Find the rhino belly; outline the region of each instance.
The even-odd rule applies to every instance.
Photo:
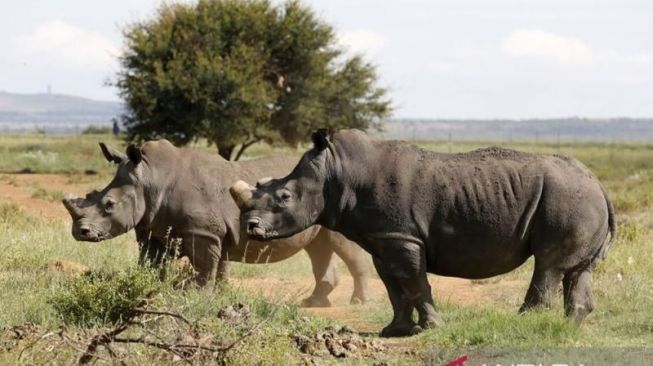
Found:
[[[429,265],[429,272],[440,275],[472,279],[486,278],[509,272],[523,264],[532,254],[527,244],[507,241],[503,242],[493,242],[488,240],[476,241],[461,238],[457,240],[444,240],[438,245],[434,260]]]
[[[241,262],[254,264],[261,263],[275,263],[286,259],[296,254],[303,249],[314,239],[320,227],[314,226],[288,238],[262,242],[263,241],[247,240],[237,245],[233,245],[227,248],[227,256],[229,261]]]
[[[523,217],[531,215],[526,214],[521,217],[510,215],[495,217],[491,220],[479,219],[475,220],[465,217],[450,224],[435,225],[430,235],[428,257],[429,271],[440,275],[474,279],[490,277],[511,271],[525,262],[532,254],[528,232],[530,218]]]

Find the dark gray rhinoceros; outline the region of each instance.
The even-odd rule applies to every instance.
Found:
[[[118,236],[134,229],[140,246],[140,263],[150,262],[158,266],[169,254],[169,238],[181,238],[182,242],[179,255],[188,257],[198,275],[199,285],[210,285],[226,271],[224,260],[252,263],[276,262],[287,258],[305,249],[311,259],[316,285],[312,295],[303,301],[305,306],[329,306],[327,296],[336,285],[337,278],[333,254],[334,252],[344,260],[354,279],[353,303],[365,302],[367,294],[366,285],[367,267],[366,254],[356,245],[337,233],[317,226],[312,226],[294,236],[272,243],[257,242],[241,236],[238,209],[229,195],[228,188],[237,178],[252,182],[256,177],[269,174],[279,176],[288,173],[298,160],[293,158],[267,158],[241,162],[226,161],[215,154],[209,154],[197,150],[177,148],[166,140],[146,142],[141,148],[130,146],[124,154],[100,143],[101,148],[106,159],[117,164],[117,171],[112,181],[102,191],[89,193],[85,198],[66,199],[62,201],[73,218],[72,234],[76,240],[96,242]]]
[[[615,232],[615,220],[612,206],[596,177],[578,160],[560,156],[533,155],[495,147],[458,154],[442,154],[426,151],[402,142],[372,141],[361,131],[343,130],[329,136],[323,129],[313,135],[314,147],[305,153],[290,175],[253,188],[241,181],[233,185],[230,192],[243,211],[240,218],[249,237],[263,240],[286,237],[317,223],[342,233],[372,254],[375,266],[388,291],[394,314],[392,322],[382,330],[381,336],[400,336],[413,334],[441,322],[435,309],[426,273],[474,279],[490,277],[511,271],[534,255],[536,268],[520,312],[538,305],[549,305],[550,298],[561,281],[563,285],[565,313],[580,322],[593,308],[591,290],[591,271],[598,260],[603,258]],[[418,324],[411,319],[414,308],[418,314]]]

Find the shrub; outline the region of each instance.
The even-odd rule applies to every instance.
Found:
[[[86,276],[72,278],[67,280],[50,295],[48,301],[66,324],[90,327],[110,323],[116,323],[131,316],[135,308],[144,300],[160,289],[161,284],[158,278],[158,272],[148,268],[135,267],[115,274],[103,272],[96,272]]]
[[[80,133],[83,135],[91,135],[104,134],[108,134],[112,132],[111,128],[108,126],[99,126],[91,125],[87,127]]]

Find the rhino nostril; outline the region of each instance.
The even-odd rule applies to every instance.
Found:
[[[90,233],[90,228],[85,226],[79,228],[81,229],[79,230],[81,235],[86,236]]]
[[[248,231],[252,231],[253,230],[259,226],[259,220],[255,218],[251,219],[250,218],[247,222],[247,227]]]

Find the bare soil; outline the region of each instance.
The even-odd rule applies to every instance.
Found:
[[[429,280],[436,303],[451,303],[461,305],[479,305],[485,303],[503,303],[507,306],[513,306],[516,312],[528,285],[525,281],[496,279],[479,283],[464,279],[438,276],[429,276]],[[334,319],[342,324],[346,324],[363,333],[372,333],[380,331],[379,325],[370,320],[367,314],[368,307],[359,305],[350,305],[349,301],[353,285],[353,280],[346,272],[340,270],[340,282],[330,295],[331,307],[301,309],[304,313]],[[294,301],[298,302],[309,295],[314,285],[312,278],[308,277],[302,278],[283,279],[275,278],[232,278],[232,283],[245,289],[250,292],[257,293],[273,301]],[[369,302],[373,304],[382,304],[390,308],[385,287],[379,278],[369,278]],[[381,322],[391,320],[382,318]]]

